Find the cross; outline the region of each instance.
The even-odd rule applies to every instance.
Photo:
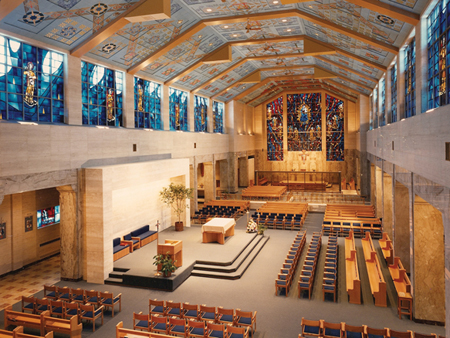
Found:
[[[304,165],[306,162],[306,160],[309,155],[310,154],[307,154],[305,150],[302,150],[302,153],[300,154],[300,158],[303,162]]]

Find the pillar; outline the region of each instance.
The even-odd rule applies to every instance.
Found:
[[[193,197],[190,201],[190,213],[191,217],[192,217],[197,209],[198,205],[198,199],[197,184],[197,180],[195,166],[192,164],[189,165],[190,186],[190,187],[194,189],[193,196]]]
[[[81,276],[81,270],[80,265],[81,257],[79,257],[80,233],[77,220],[77,195],[72,186],[61,186],[56,188],[59,192],[60,212],[60,240],[61,246],[60,250],[61,266],[61,279],[66,280],[78,280]]]
[[[123,94],[124,96],[123,101],[124,99],[123,116],[123,127],[128,128],[135,128],[134,100],[134,76],[128,73],[125,73],[125,81]]]
[[[394,250],[395,256],[398,256],[401,260],[404,267],[409,274],[410,270],[410,240],[409,217],[409,193],[408,188],[396,180],[394,188],[394,225],[395,225],[393,238],[392,236],[391,239],[394,245]]]
[[[383,173],[383,179],[382,184],[384,185],[383,194],[383,211],[384,209],[383,218],[383,230],[388,233],[389,236],[392,240],[393,236],[393,197],[392,192],[393,194],[392,181],[392,176],[386,173]]]
[[[219,171],[220,187],[222,191],[224,190],[228,191],[229,190],[228,181],[229,176],[228,173],[228,161],[226,160],[221,160],[220,162],[219,160],[220,169]]]
[[[375,167],[372,163],[370,166],[370,196],[371,204],[374,206],[376,206],[376,190],[375,171]]]
[[[162,99],[161,97],[162,102],[161,105],[162,109],[161,113],[162,125],[162,130],[170,131],[170,111],[169,109],[170,107],[169,100],[170,102],[169,91],[169,86],[163,85],[162,86]]]
[[[238,175],[237,171],[238,165],[238,161],[237,154],[235,153],[229,153],[228,169],[229,179],[229,183],[228,187],[229,192],[234,193],[238,191]]]
[[[238,186],[241,187],[248,187],[249,183],[248,170],[248,158],[246,157],[240,157],[239,159],[238,157],[239,175],[239,181]]]
[[[378,168],[380,167],[375,167],[375,184],[376,188],[375,192],[376,196],[376,206],[375,204],[376,210],[376,217],[382,218],[383,216],[383,174],[382,169]]]
[[[204,165],[204,183],[205,199],[205,203],[209,201],[214,199],[214,185],[215,180],[213,167],[213,163],[211,162],[206,162],[202,165]]]
[[[23,216],[22,207],[23,205],[22,200],[23,194],[19,193],[12,195],[11,212],[11,232],[9,235],[7,232],[7,236],[12,236],[12,269],[13,271],[23,267],[23,238],[24,232],[23,227],[19,226],[13,226],[15,225],[23,223],[22,214]]]
[[[81,99],[82,95],[81,62],[80,58],[68,54],[65,56],[64,71],[64,85],[65,121],[66,124],[75,125],[82,125],[82,108]]]

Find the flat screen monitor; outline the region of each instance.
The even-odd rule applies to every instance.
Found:
[[[51,207],[44,209],[38,210],[37,213],[37,229],[39,229],[44,228],[53,224],[61,222],[60,221],[60,206],[58,205],[56,206]]]

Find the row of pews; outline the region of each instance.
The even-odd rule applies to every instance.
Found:
[[[0,338],[53,338],[53,331],[49,332],[43,336],[30,335],[23,332],[24,328],[23,326],[17,326],[14,330],[10,331],[6,330],[1,330],[0,328]]]
[[[304,290],[308,291],[308,298],[311,299],[312,289],[314,284],[314,280],[316,268],[322,242],[322,232],[314,232],[310,243],[302,269],[300,277],[298,284],[298,297],[301,298],[301,292]]]
[[[355,242],[353,231],[350,232],[349,236],[345,240],[345,251],[346,273],[346,290],[348,294],[349,299],[349,303],[354,304],[361,304],[361,283],[359,273]]]
[[[246,188],[242,192],[242,200],[280,200],[283,195],[287,190],[287,186],[262,186],[254,186]]]
[[[291,203],[267,202],[254,213],[251,217],[259,224],[264,224],[265,227],[271,229],[296,230],[300,230],[305,220],[308,210],[308,205],[304,203]]]
[[[282,292],[283,289],[287,298],[297,267],[299,259],[303,250],[306,240],[306,232],[302,231],[303,232],[298,232],[289,250],[289,251],[276,280],[275,281],[275,294],[278,295],[278,292]]]
[[[328,237],[328,242],[326,254],[324,271],[323,282],[322,286],[323,300],[325,300],[325,293],[333,294],[333,301],[336,302],[337,284],[337,276],[338,254],[338,249],[337,236]]]

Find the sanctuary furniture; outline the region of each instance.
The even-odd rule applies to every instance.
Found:
[[[35,329],[40,330],[42,336],[43,334],[43,319],[45,315],[49,316],[50,315],[49,311],[45,311],[38,315],[13,311],[12,306],[8,306],[4,311],[4,324],[5,328],[11,325],[17,326],[21,326]]]
[[[65,334],[69,335],[72,338],[81,338],[82,328],[82,324],[78,322],[78,317],[74,316],[69,319],[54,318],[52,317],[44,316],[42,325],[44,330],[41,334],[53,331],[54,332]]]
[[[11,331],[7,330],[4,330],[0,329],[0,338],[12,338],[16,337],[16,335],[24,331],[22,326],[18,326]],[[47,338],[53,338],[53,334],[51,337],[44,337]],[[38,338],[39,337],[33,336],[34,338]]]
[[[336,303],[337,285],[337,274],[338,252],[337,236],[331,237],[328,238],[328,242],[325,261],[325,269],[323,279],[322,289],[323,295],[323,300],[325,300],[325,294],[329,293],[333,294],[333,299]]]
[[[202,227],[202,243],[219,242],[217,243],[224,244],[225,242],[225,237],[233,236],[234,234],[235,220],[232,218],[213,218],[212,220],[206,223]]]
[[[298,296],[300,299],[302,290],[307,290],[309,299],[311,298],[312,290],[314,284],[314,280],[316,268],[321,246],[322,240],[322,234],[315,232],[312,237],[305,260],[300,277],[298,284]]]
[[[158,244],[157,251],[158,254],[169,255],[173,262],[176,267],[181,267],[183,262],[182,247],[182,241],[180,240],[168,240],[166,239],[164,244]]]
[[[246,199],[267,200],[280,200],[282,196],[287,190],[287,186],[254,186],[246,188],[242,192],[242,199]]]
[[[382,238],[378,240],[384,257],[387,263],[389,264],[393,264],[394,255],[393,250],[393,245],[391,240],[386,232],[384,232]]]
[[[140,243],[140,247],[141,247],[157,239],[158,237],[158,233],[157,231],[153,231],[149,229],[149,225],[146,225],[136,230],[130,232],[131,235],[133,239],[139,239]]]
[[[355,243],[353,231],[350,231],[349,236],[345,240],[345,250],[346,272],[346,290],[348,294],[349,298],[349,303],[354,304],[361,304],[361,284],[358,267]]]
[[[93,332],[95,332],[95,323],[97,318],[101,318],[102,324],[102,326],[104,321],[103,312],[104,308],[105,307],[101,306],[96,309],[94,305],[90,304],[80,304],[80,308],[79,317],[80,321],[84,320],[92,322],[93,326]]]
[[[121,241],[119,237],[113,239],[113,261],[115,261],[125,256],[130,253],[130,243],[126,241]]]
[[[393,264],[389,265],[389,271],[391,276],[394,283],[395,288],[397,292],[398,300],[397,306],[400,320],[402,315],[408,315],[412,321],[413,297],[411,293],[411,283],[408,277],[399,257],[395,257]]]

